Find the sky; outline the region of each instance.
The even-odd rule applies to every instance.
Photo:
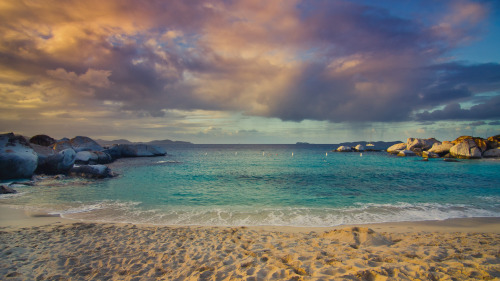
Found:
[[[452,140],[461,135],[488,136],[500,134],[500,2],[495,0],[420,0],[349,0],[213,0],[136,1],[132,0],[70,0],[62,1],[0,0],[0,132],[13,132],[29,136],[45,134],[58,138],[82,135],[106,140],[123,139],[142,141],[165,139],[189,141],[196,143],[339,143],[345,141],[394,141],[414,137]]]

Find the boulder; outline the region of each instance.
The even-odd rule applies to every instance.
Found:
[[[78,136],[70,140],[70,143],[72,147],[76,152],[85,151],[103,151],[104,149],[96,142],[90,138],[88,137],[82,136]]]
[[[408,137],[407,142],[406,150],[411,150],[417,152],[422,152],[422,151],[430,149],[435,143],[440,143],[439,141],[433,138],[425,139],[413,138],[409,138]]]
[[[483,157],[488,158],[499,158],[500,156],[500,148],[496,148],[487,150],[483,153]]]
[[[98,156],[97,163],[100,164],[107,164],[112,162],[113,160],[113,159],[109,154],[102,151],[94,151],[93,153]]]
[[[349,152],[353,151],[351,149],[351,147],[345,146],[341,146],[337,148],[336,151],[339,152]]]
[[[36,135],[29,139],[29,141],[30,143],[46,147],[51,146],[56,143],[56,140],[46,135]]]
[[[113,159],[112,159],[110,155],[104,152],[100,151],[81,151],[76,154],[76,163],[79,164],[106,164],[111,163]]]
[[[38,155],[38,166],[36,171],[37,173],[52,174],[56,174],[65,173],[72,167],[75,162],[76,154],[74,150],[70,148],[57,152],[49,148],[33,144],[32,146],[35,151]]]
[[[38,157],[34,150],[30,146],[27,140],[21,136],[16,136],[12,133],[0,134],[0,179],[30,178],[33,174],[37,167],[38,161]]]
[[[440,158],[440,155],[436,153],[427,151],[423,151],[425,152],[422,152],[422,157],[427,158]]]
[[[454,144],[449,141],[444,141],[441,143],[436,143],[427,151],[430,153],[435,153],[441,156],[442,156],[446,155]]]
[[[411,156],[415,156],[417,155],[414,151],[408,150],[401,150],[397,155],[397,156],[404,157]]]
[[[481,150],[481,153],[487,150],[487,144],[485,140],[481,138],[477,137],[467,136],[462,136],[458,138],[455,140],[451,142],[455,145],[456,145],[463,142],[465,140],[472,140],[476,143],[476,147]]]
[[[359,152],[361,152],[365,150],[363,146],[360,144],[358,144],[354,149]]]
[[[407,144],[405,143],[398,143],[393,145],[387,149],[387,152],[393,154],[397,154],[401,151],[406,149]]]
[[[469,139],[467,138],[462,140],[462,141],[450,148],[450,155],[457,158],[464,159],[476,159],[481,158],[482,152],[481,150],[473,139]]]
[[[17,193],[17,191],[11,188],[7,185],[0,185],[0,194],[12,194]]]
[[[166,151],[162,148],[157,146],[142,144],[115,144],[108,149],[103,151],[108,154],[115,159],[123,157],[144,157],[161,156],[166,155]]]
[[[489,150],[495,148],[500,147],[500,135],[495,135],[497,136],[492,136],[487,139],[486,142]]]
[[[93,178],[100,179],[109,177],[113,177],[113,173],[111,171],[107,166],[103,165],[76,165],[74,166],[69,171],[69,175],[74,176],[88,178]]]
[[[87,164],[93,157],[93,153],[89,151],[81,151],[76,153],[76,157],[75,162],[78,164],[83,164],[81,163]],[[97,155],[94,155],[94,158],[97,159]]]
[[[69,140],[63,140],[65,139],[58,141],[52,146],[52,147],[54,151],[59,152],[63,150],[71,148],[72,150],[73,148]]]

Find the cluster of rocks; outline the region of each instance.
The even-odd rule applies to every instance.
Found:
[[[28,140],[22,136],[14,135],[12,132],[7,134],[0,134],[0,180],[24,178],[30,178],[35,174],[55,175],[60,174],[92,178],[102,178],[114,176],[111,170],[105,165],[119,158],[130,157],[162,156],[167,154],[163,148],[156,146],[141,144],[123,144],[115,145],[105,148],[100,145],[89,137],[79,136],[69,139],[65,138],[60,140],[56,140],[46,135],[38,135],[33,137]]]
[[[339,152],[361,152],[365,151],[365,149],[363,145],[359,144],[354,147],[346,146],[340,146],[334,151]]]
[[[408,138],[406,143],[395,144],[387,149],[387,153],[396,154],[399,156],[421,156],[425,158],[449,158],[470,159],[491,158],[495,158],[500,157],[500,135],[496,135],[485,139],[477,137],[467,136],[462,136],[452,141],[445,141],[441,142],[433,138],[426,139],[412,138]]]

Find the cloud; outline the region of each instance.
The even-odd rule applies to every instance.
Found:
[[[399,16],[386,9],[353,1],[180,1],[83,1],[46,1],[42,4],[31,1],[13,1],[2,4],[0,27],[0,96],[3,101],[1,119],[41,116],[63,116],[67,119],[81,120],[82,111],[111,120],[133,116],[140,118],[168,118],[167,111],[176,110],[187,112],[196,110],[238,112],[248,115],[278,118],[291,121],[322,120],[333,122],[397,122],[415,119],[420,121],[489,119],[498,117],[498,98],[494,97],[464,110],[459,104],[477,99],[479,93],[500,91],[500,64],[476,64],[442,61],[454,48],[480,36],[488,15],[489,2],[465,1],[445,1],[438,12],[415,11],[415,15]],[[440,106],[445,109],[432,110]]]
[[[484,103],[478,104],[473,106],[468,109],[462,109],[459,103],[455,103],[449,104],[445,106],[443,110],[425,111],[416,115],[416,119],[424,121],[441,120],[481,120],[496,119],[500,118],[500,96],[497,96]]]

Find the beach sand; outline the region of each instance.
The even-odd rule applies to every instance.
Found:
[[[500,280],[500,218],[461,219],[432,222],[396,223],[322,228],[270,227],[179,227],[81,222],[40,214],[27,213],[0,206],[0,279],[5,280],[477,280]]]

